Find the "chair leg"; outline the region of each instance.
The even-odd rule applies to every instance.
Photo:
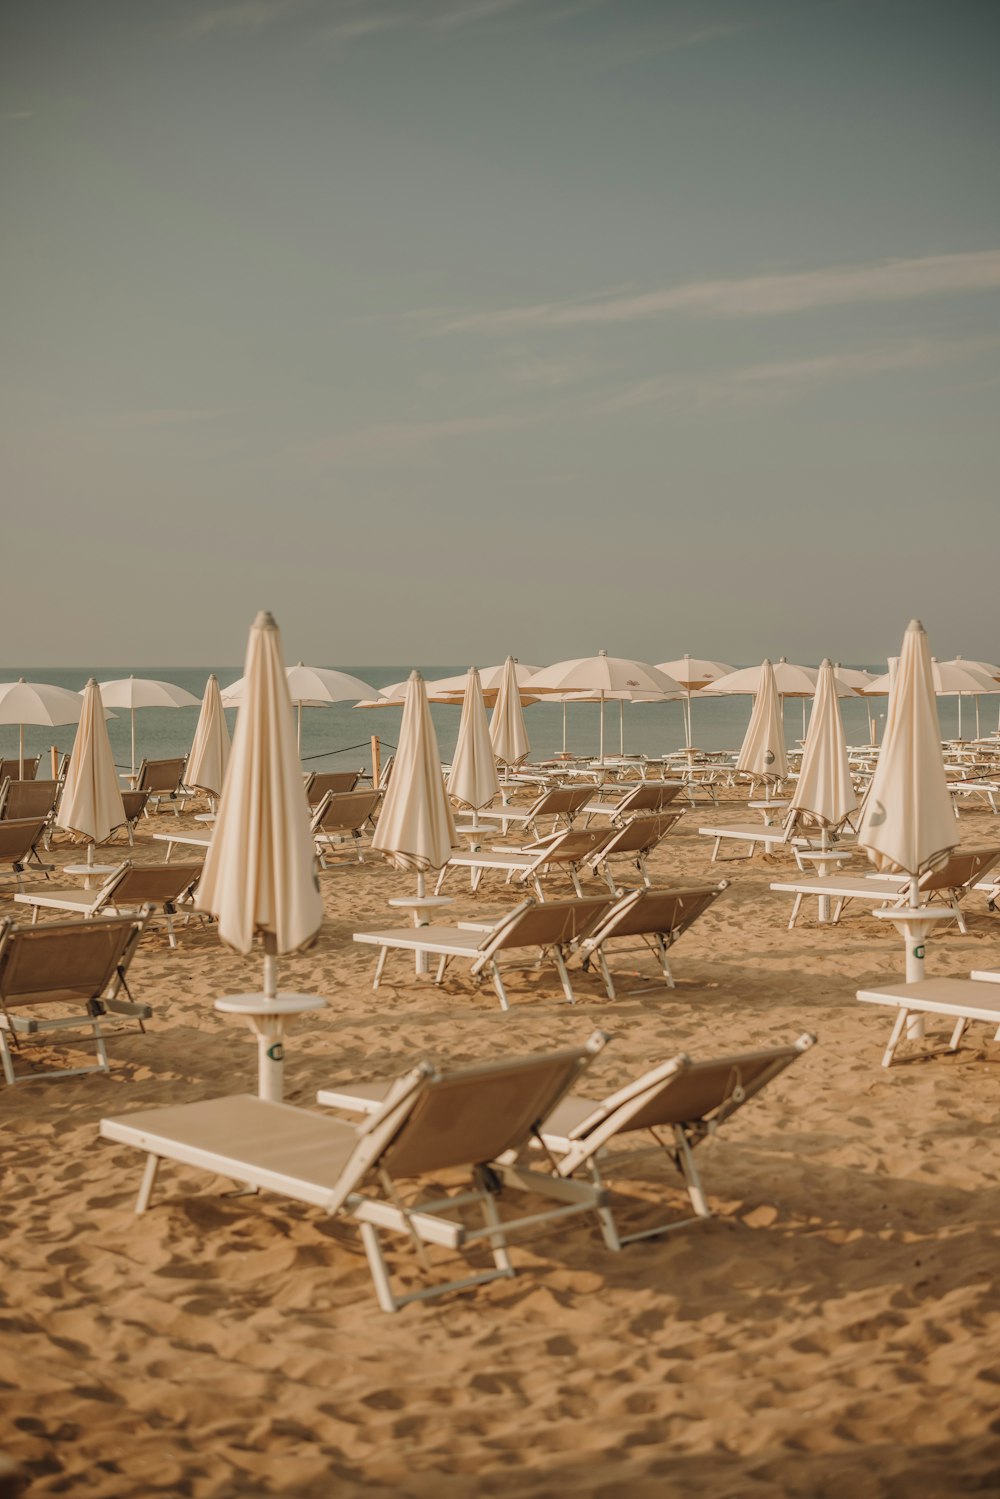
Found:
[[[955,1051],[958,1049],[960,1041],[968,1021],[964,1017],[958,1019],[952,1033],[949,1043],[949,1051]]]
[[[382,1310],[388,1313],[396,1313],[399,1304],[392,1291],[388,1272],[375,1225],[363,1221],[359,1226],[362,1240],[372,1277],[377,1299]]]
[[[383,946],[380,951],[376,966],[373,982],[373,990],[377,990],[379,986],[384,969],[388,954],[388,946]]]
[[[570,1004],[575,1004],[575,996],[573,992],[567,968],[562,953],[556,948],[553,953],[554,961],[557,967],[566,999]]]
[[[160,1160],[155,1154],[149,1153],[147,1157],[142,1180],[135,1207],[135,1213],[139,1215],[145,1212],[149,1204],[155,1182]]]
[[[884,1068],[888,1068],[892,1062],[895,1050],[904,1031],[909,1012],[904,1006],[900,1006],[881,1064]]]
[[[621,1252],[622,1244],[611,1209],[606,1204],[596,1209],[603,1237],[608,1248],[614,1252]],[[597,1189],[603,1188],[603,1181],[596,1161],[592,1157],[588,1162],[588,1168],[591,1179]]]
[[[614,1000],[616,995],[612,976],[602,948],[599,948],[596,954],[600,970],[609,999]]]
[[[681,1126],[675,1126],[674,1133],[678,1151],[678,1157],[688,1190],[690,1200],[696,1215],[703,1218],[712,1217],[710,1208],[708,1207],[689,1141]]]
[[[507,1250],[506,1239],[501,1233],[491,1238],[490,1243],[495,1265],[500,1272],[513,1277],[515,1273]],[[493,1194],[483,1185],[481,1200],[484,1220],[489,1228],[502,1229],[502,1223]]]
[[[669,961],[667,945],[661,934],[656,934],[656,939],[660,958],[661,966],[667,985],[671,989],[675,988],[675,983],[673,979],[671,966]]]
[[[497,962],[492,959],[491,966],[491,979],[502,1010],[508,1011],[510,1007],[508,999]]]
[[[0,1029],[0,1059],[6,1083],[14,1086],[16,1079],[13,1067],[13,1062],[6,1036]]]
[[[794,897],[792,910],[788,924],[788,930],[794,929],[804,896],[800,893]]]

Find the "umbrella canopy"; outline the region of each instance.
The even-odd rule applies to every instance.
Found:
[[[230,752],[230,738],[217,679],[213,673],[207,680],[201,710],[185,772],[185,784],[208,792],[210,796],[218,797],[221,793]]]
[[[814,696],[819,673],[817,669],[789,662],[783,657],[771,665],[777,692],[781,697],[793,697],[806,698]],[[704,695],[758,694],[760,687],[760,675],[762,668],[750,667],[733,672],[729,675],[711,682],[701,690]],[[854,695],[854,688],[842,680],[836,679],[837,697],[848,697]]]
[[[829,660],[824,660],[820,668],[814,707],[804,748],[799,777],[791,800],[790,813],[825,830],[839,827],[858,805],[849,770],[846,742],[835,686],[833,669]]]
[[[97,682],[91,678],[82,693],[81,713],[56,821],[57,826],[85,837],[92,843],[101,843],[126,821],[123,803]]]
[[[131,727],[131,768],[134,775],[136,765],[135,710],[139,708],[176,708],[197,705],[198,699],[191,693],[173,683],[153,679],[130,677],[99,683],[101,699],[106,707],[126,708],[130,711]]]
[[[196,897],[196,907],[217,917],[222,942],[247,954],[260,934],[269,955],[293,952],[311,942],[323,920],[323,905],[315,877],[313,847],[278,628],[271,614],[261,611],[250,630],[246,662],[245,689],[211,843]],[[265,976],[265,989],[274,988]]]
[[[349,674],[335,670],[309,666],[300,662],[284,669],[290,699],[297,709],[297,745],[301,752],[302,712],[303,707],[323,707],[334,703],[377,698],[377,690],[371,685]],[[245,675],[225,689],[221,694],[223,707],[241,706],[245,695],[247,679]]]
[[[421,878],[429,870],[441,869],[458,845],[451,808],[444,786],[437,740],[429,709],[423,678],[414,670],[410,678],[392,774],[371,846],[382,852],[396,868],[416,871]]]
[[[1000,682],[976,664],[959,659],[949,662],[940,662],[930,657],[929,671],[933,694],[937,696],[990,694],[1000,692]],[[891,692],[894,673],[890,672],[873,679],[863,691],[870,696],[885,695]]]
[[[691,695],[693,691],[699,691],[710,683],[733,673],[734,668],[723,663],[691,657],[687,654],[678,660],[659,664],[656,669],[676,680],[685,691],[684,721],[686,749],[692,749]]]
[[[882,747],[859,827],[858,840],[880,872],[901,872],[914,878],[942,862],[960,841],[943,765],[932,665],[926,634],[918,620],[909,624],[890,696]]]
[[[622,693],[683,695],[683,689],[675,679],[651,664],[623,658],[612,658],[602,649],[596,656],[564,660],[546,668],[530,679],[527,685],[531,693],[540,696],[548,694],[589,693],[601,706],[600,757],[604,759],[604,703],[613,693]]]
[[[467,673],[431,680],[425,683],[428,702],[461,707],[464,701],[467,682]],[[408,680],[380,688],[378,698],[358,702],[358,708],[391,707],[402,706],[406,699]],[[499,693],[504,669],[504,664],[478,670],[485,706],[493,706]],[[542,668],[521,663],[515,660],[514,664],[522,705],[526,706],[539,700],[522,685]]]
[[[475,667],[469,667],[467,683],[457,741],[448,782],[448,792],[455,805],[468,807],[475,812],[487,806],[500,790],[479,674]]]
[[[504,665],[504,670],[489,727],[490,738],[495,759],[508,767],[520,764],[530,752],[530,743],[525,725],[517,673],[517,664],[512,656],[508,656]]]
[[[780,698],[771,661],[765,659],[758,671],[758,689],[747,731],[736,762],[736,770],[763,782],[783,780],[787,772]]]
[[[19,728],[19,749],[20,769],[23,776],[24,742],[24,725],[35,725],[51,727],[79,723],[83,709],[82,694],[50,684],[29,682],[20,677],[16,682],[0,683],[0,724],[17,724]],[[105,711],[105,718],[114,718],[115,714]]]

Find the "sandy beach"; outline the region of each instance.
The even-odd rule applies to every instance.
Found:
[[[386,898],[411,891],[413,879],[372,858],[321,875],[327,918],[316,948],[281,965],[282,985],[323,995],[326,1010],[299,1022],[287,1048],[286,1099],[310,1108],[321,1085],[397,1074],[422,1056],[468,1060],[580,1042],[598,1025],[614,1036],[588,1077],[598,1096],[682,1048],[696,1057],[784,1042],[812,1030],[820,1043],[701,1151],[701,1168],[715,1218],[612,1255],[588,1218],[526,1237],[514,1249],[517,1277],[386,1315],[377,1309],[355,1228],[275,1197],[227,1197],[228,1182],[167,1164],[151,1211],[133,1215],[141,1156],[97,1138],[102,1116],[255,1088],[255,1044],[211,1009],[214,997],[247,987],[258,966],[221,948],[214,929],[191,924],[173,952],[161,932],[146,935],[131,972],[133,993],[155,1007],[148,1033],[114,1037],[111,1076],[51,1078],[4,1088],[3,1414],[0,1447],[23,1468],[32,1494],[234,1496],[417,1495],[843,1495],[991,1493],[1000,1485],[1000,1303],[994,1282],[1000,1188],[994,1148],[1000,1045],[979,1025],[952,1056],[940,1021],[920,1054],[907,1049],[889,1072],[879,1066],[890,1019],[855,1002],[857,986],[901,977],[901,939],[854,907],[838,927],[818,928],[812,911],[787,932],[788,899],[766,887],[793,864],[787,855],[712,866],[702,811],[690,811],[653,860],[657,884],[728,877],[732,887],[674,949],[675,991],[657,985],[651,964],[610,1003],[593,975],[576,977],[577,1006],[562,1001],[552,971],[512,976],[510,1014],[458,972],[438,990],[395,954],[378,995],[371,993],[372,951],[351,942],[353,930],[386,924]],[[928,974],[957,975],[998,962],[997,921],[978,894],[968,900],[968,936],[951,924],[929,946]],[[663,1166],[644,1158],[614,1186],[624,1224],[638,1228],[666,1195],[680,1214],[687,1204]],[[453,878],[454,914],[515,899],[497,882],[476,900]],[[994,818],[972,811],[960,820],[965,844],[996,839]],[[391,1268],[406,1288],[422,1273],[406,1244],[391,1242]],[[166,815],[142,824],[135,859],[159,861],[148,832],[175,825]],[[434,1268],[457,1273],[440,1250]]]

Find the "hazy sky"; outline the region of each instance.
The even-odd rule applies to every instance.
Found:
[[[549,660],[598,650],[657,661],[688,652],[742,663],[770,654],[873,661],[898,648],[908,618],[922,616],[936,654],[999,657],[1000,207],[997,67],[1000,5],[963,0],[183,0],[12,0],[0,10],[3,573],[2,660],[8,664],[238,662],[258,607],[277,615],[288,655],[324,664]]]

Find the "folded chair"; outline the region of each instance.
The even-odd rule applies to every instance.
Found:
[[[711,1216],[692,1151],[814,1044],[816,1037],[805,1033],[792,1045],[696,1062],[682,1052],[599,1102],[572,1096],[557,1105],[541,1125],[538,1142],[548,1157],[554,1177],[564,1182],[585,1171],[597,1191],[604,1192],[601,1168],[639,1150],[661,1149],[684,1180],[695,1216],[662,1224],[627,1235],[620,1234],[606,1195],[597,1211],[607,1246],[615,1252],[630,1242],[659,1235]],[[384,1108],[389,1084],[378,1082],[359,1085],[341,1085],[318,1094],[319,1101],[341,1109],[369,1115]],[[521,1160],[494,1163],[505,1186],[529,1185]],[[652,1136],[654,1144],[637,1147],[626,1139],[632,1149],[608,1149],[620,1137],[635,1136],[639,1131]]]
[[[662,812],[685,789],[680,781],[648,781],[642,780],[617,801],[606,801],[599,798],[589,800],[582,810],[588,819],[594,816],[605,816],[618,823],[639,813],[654,814]]]
[[[374,816],[382,796],[381,790],[346,792],[328,791],[313,813],[311,827],[316,853],[322,868],[328,868],[326,855],[336,844],[353,843],[357,861],[362,862],[361,841],[366,832],[372,831]]]
[[[136,1209],[140,1213],[148,1207],[160,1160],[169,1159],[229,1178],[256,1191],[270,1191],[358,1223],[380,1308],[393,1313],[406,1304],[513,1275],[507,1240],[517,1229],[549,1223],[600,1207],[604,1196],[590,1184],[562,1181],[524,1165],[516,1185],[537,1199],[521,1217],[503,1218],[497,1202],[506,1202],[494,1161],[524,1155],[546,1119],[608,1039],[597,1031],[585,1046],[513,1060],[504,1060],[451,1069],[424,1062],[388,1087],[383,1103],[358,1126],[287,1105],[242,1095],[144,1111],[101,1121],[101,1137],[146,1151],[147,1160]],[[492,1252],[492,1269],[400,1294],[393,1289],[380,1238],[383,1231],[399,1234],[412,1245],[425,1271],[429,1268],[425,1244],[456,1251],[485,1242]],[[460,1172],[458,1189],[441,1188],[441,1174]],[[483,1226],[467,1222],[471,1208],[482,1214]]]
[[[42,864],[38,858],[37,846],[43,835],[46,820],[37,818],[0,820],[0,864],[5,865],[9,864],[19,890],[24,890],[23,875],[30,858],[34,857],[38,869],[48,879],[51,866]]]
[[[479,818],[500,821],[502,833],[506,833],[511,823],[516,824],[537,835],[539,831],[539,819],[551,816],[553,833],[563,822],[567,828],[571,827],[576,817],[584,811],[586,804],[593,796],[593,785],[573,786],[558,785],[544,790],[531,805],[525,808],[516,808],[508,805],[495,809],[484,809],[478,813]]]
[[[308,802],[311,809],[315,809],[329,793],[340,794],[354,792],[361,775],[360,771],[313,772],[306,778],[305,789]]]
[[[201,875],[202,865],[193,863],[136,866],[126,859],[97,890],[55,890],[42,893],[18,893],[13,899],[32,908],[32,924],[36,923],[39,910],[48,909],[71,911],[88,920],[104,914],[133,914],[145,909],[161,911],[166,921],[170,947],[177,947],[173,921],[181,903],[189,896]]]
[[[593,856],[586,861],[586,865],[595,876],[603,876],[612,893],[619,894],[611,868],[611,859],[625,859],[638,870],[645,886],[649,887],[652,883],[646,863],[647,858],[685,814],[681,809],[656,815],[634,817],[615,831]]]
[[[489,870],[506,872],[508,884],[532,885],[540,902],[546,899],[541,877],[560,873],[568,877],[577,895],[583,897],[579,874],[617,835],[618,830],[613,827],[602,829],[569,829],[516,850],[498,849],[453,854],[438,876],[434,893],[439,893],[449,872],[457,868],[469,868],[471,889],[475,892],[478,888],[484,872]]]
[[[639,938],[627,951],[635,951],[647,946],[658,959],[668,988],[675,987],[667,951],[680,937],[719,897],[729,887],[726,880],[718,884],[669,890],[639,889],[628,892],[609,909],[594,928],[577,945],[585,971],[593,960],[599,967],[609,999],[617,997],[607,958],[610,945],[622,939]]]
[[[0,782],[8,778],[15,781],[20,780],[34,780],[37,776],[41,755],[29,758],[25,757],[22,765],[18,757],[6,758],[0,758]]]
[[[476,984],[488,975],[504,1011],[510,1008],[500,968],[500,956],[529,951],[536,953],[530,965],[537,967],[549,956],[557,969],[567,1001],[576,1002],[565,961],[575,945],[582,940],[611,905],[606,896],[538,903],[529,897],[485,930],[472,926],[432,925],[354,933],[354,941],[380,948],[372,989],[378,989],[390,949],[425,954],[439,959],[435,982],[440,985],[449,964],[457,957],[470,962],[470,975]]]
[[[145,924],[145,914],[137,918],[103,918],[90,922],[56,922],[41,927],[17,925],[9,920],[0,922],[0,1061],[8,1085],[34,1077],[109,1070],[102,1024],[108,1015],[137,1019],[140,1031],[152,1012],[148,1005],[133,1002],[125,979]],[[82,1028],[90,1032],[95,1042],[97,1061],[94,1066],[53,1070],[16,1077],[12,1057],[27,1037]],[[128,999],[117,997],[123,988]]]
[[[132,790],[149,792],[148,801],[143,813],[148,817],[150,809],[159,811],[161,804],[167,803],[178,817],[194,793],[184,787],[183,780],[186,763],[186,757],[152,760],[144,759],[141,763]]]

